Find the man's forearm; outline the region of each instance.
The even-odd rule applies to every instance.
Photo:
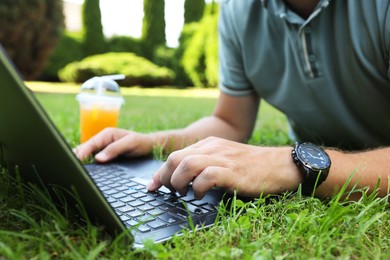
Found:
[[[382,148],[373,150],[361,152],[347,153],[334,150],[327,150],[327,152],[331,158],[332,164],[327,180],[318,188],[316,195],[323,197],[331,196],[335,193],[339,191],[351,176],[351,179],[347,186],[347,190],[351,190],[356,185],[357,188],[362,188],[367,187],[369,188],[368,192],[371,193],[374,189],[379,179],[380,181],[378,195],[382,197],[388,195],[388,189],[390,173],[390,148]],[[359,196],[359,193],[353,196]]]
[[[235,141],[241,142],[245,141],[247,134],[243,133],[239,130],[235,128],[223,120],[215,116],[209,116],[201,119],[195,122],[184,128],[157,132],[151,134],[155,146],[163,147],[164,150],[171,151],[181,149],[198,141],[205,138],[210,136],[214,136],[223,138]]]

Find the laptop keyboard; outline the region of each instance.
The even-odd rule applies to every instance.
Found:
[[[209,225],[208,221],[213,221],[217,212],[217,206],[215,201],[200,200],[196,200],[191,189],[185,196],[181,196],[177,193],[173,193],[163,187],[155,192],[147,192],[145,180],[140,178],[131,176],[123,168],[114,166],[106,167],[99,166],[97,167],[88,167],[89,173],[103,194],[114,209],[120,218],[127,227],[142,233],[146,233],[174,226],[179,226],[188,227],[191,220],[193,224]],[[214,215],[214,218],[209,218],[210,215]]]

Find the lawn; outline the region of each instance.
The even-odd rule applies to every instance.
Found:
[[[364,193],[361,200],[354,202],[343,201],[340,194],[327,201],[309,197],[302,197],[299,193],[288,193],[271,197],[263,196],[248,202],[234,199],[232,209],[226,209],[222,204],[220,211],[225,214],[214,227],[204,231],[187,232],[165,244],[156,244],[146,243],[145,248],[135,250],[121,237],[114,238],[105,233],[99,226],[79,221],[74,215],[74,210],[65,206],[65,212],[58,211],[49,197],[41,189],[34,187],[25,187],[17,180],[9,179],[2,168],[0,175],[0,258],[19,259],[47,259],[51,258],[84,259],[106,258],[113,259],[255,259],[302,259],[315,258],[366,259],[390,259],[390,219],[388,198],[379,199]],[[181,127],[212,112],[218,93],[214,90],[135,89],[124,89],[126,103],[120,115],[119,126],[128,129],[145,132]],[[76,87],[66,89],[61,86],[56,89],[65,93],[37,93],[37,97],[54,122],[72,146],[78,143],[78,105],[75,99]],[[262,145],[283,145],[290,144],[286,131],[286,121],[284,116],[263,102],[256,128],[250,143]],[[35,90],[46,91],[46,88],[39,89],[37,84]]]

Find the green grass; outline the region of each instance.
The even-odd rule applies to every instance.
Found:
[[[306,259],[310,258],[369,259],[390,259],[390,219],[388,198],[380,199],[364,194],[361,200],[354,202],[345,202],[339,195],[328,201],[302,196],[298,193],[288,193],[278,196],[261,197],[248,203],[237,199],[232,202],[233,206],[229,209],[221,205],[221,218],[216,226],[204,231],[187,232],[165,244],[146,243],[144,249],[134,250],[123,237],[112,238],[100,228],[90,223],[83,223],[74,214],[79,212],[64,204],[65,211],[59,212],[50,197],[44,190],[30,186],[23,187],[18,179],[10,179],[3,168],[0,173],[0,258],[19,259],[47,259],[51,258],[82,259],[108,258],[113,259],[245,259]],[[197,98],[188,97],[188,90],[152,90],[142,95],[142,91],[128,92],[119,123],[120,127],[145,132],[180,127],[212,112],[216,100],[214,95],[203,95]],[[39,99],[68,142],[74,146],[78,142],[78,106],[73,94],[38,94]],[[286,120],[280,113],[264,103],[251,142],[269,145],[284,145],[290,143],[286,133]]]

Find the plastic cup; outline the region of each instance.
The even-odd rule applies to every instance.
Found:
[[[124,75],[107,75],[109,76],[94,77],[83,83],[80,92],[75,98],[79,101],[80,111],[80,142],[82,143],[88,140],[102,130],[108,127],[116,127],[118,120],[121,106],[125,102],[121,95],[119,85],[113,80],[123,79]]]

